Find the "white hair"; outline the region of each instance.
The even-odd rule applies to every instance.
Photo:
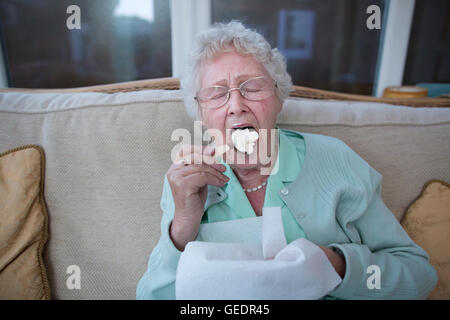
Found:
[[[232,21],[228,23],[216,23],[209,29],[198,36],[189,57],[185,75],[181,81],[181,88],[183,92],[183,98],[187,112],[193,119],[200,119],[200,114],[197,103],[195,99],[196,93],[200,88],[200,80],[199,75],[202,64],[206,61],[218,56],[222,53],[230,51],[230,46],[240,54],[245,55],[251,55],[264,66],[270,76],[277,83],[276,94],[281,104],[282,104],[292,90],[292,81],[290,76],[287,72],[285,59],[276,47],[272,49],[270,45],[262,35],[255,31],[247,28],[239,21]]]

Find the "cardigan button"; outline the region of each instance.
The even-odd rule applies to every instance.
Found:
[[[289,191],[286,187],[285,187],[280,190],[280,191],[282,195],[288,195]]]

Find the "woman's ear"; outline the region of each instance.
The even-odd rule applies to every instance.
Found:
[[[202,121],[203,123],[203,119],[201,109],[198,105],[197,108],[196,117],[198,121]]]
[[[277,117],[278,115],[279,114],[280,114],[283,108],[283,103],[278,99],[277,98],[278,103],[276,107]]]
[[[283,108],[283,104],[277,99],[278,103],[276,107],[274,108],[276,108],[275,121],[274,126],[277,127],[277,125],[279,118],[281,112]]]

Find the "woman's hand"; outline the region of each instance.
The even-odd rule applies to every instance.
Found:
[[[338,274],[341,278],[342,279],[344,278],[346,270],[346,262],[344,256],[341,255],[337,253],[330,248],[318,245],[323,250],[330,262],[333,266]]]
[[[175,246],[178,250],[183,251],[186,244],[196,238],[204,211],[204,207],[207,195],[207,184],[221,187],[230,179],[222,173],[227,169],[224,165],[215,163],[215,158],[213,157],[214,147],[210,146],[184,145],[181,149],[175,162],[169,169],[166,175],[171,188],[175,204],[175,214],[170,229],[170,235]]]

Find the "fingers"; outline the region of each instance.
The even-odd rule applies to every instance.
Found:
[[[198,153],[192,153],[179,158],[178,164],[179,163],[188,164],[200,164],[205,163],[209,165],[216,164],[215,159],[214,157]]]
[[[231,179],[222,173],[226,169],[225,166],[218,164],[223,167],[222,172],[206,164],[195,165],[197,164],[192,164],[187,166],[181,165],[174,166],[168,170],[167,177],[172,187],[172,192],[175,194],[179,194],[190,195],[199,191],[203,187],[207,185],[212,185],[221,188]]]
[[[229,178],[225,175],[222,172],[226,170],[225,166],[221,165],[223,170],[218,170],[214,168],[211,166],[205,164],[197,165],[193,164],[195,165],[190,165],[188,166],[182,171],[181,176],[186,177],[190,175],[202,172],[208,173],[214,176],[223,181],[228,182]]]
[[[225,167],[219,163],[217,159],[214,156],[210,155],[211,152],[214,153],[214,149],[212,146],[212,150],[209,146],[204,149],[197,149],[196,152],[185,154],[181,155],[183,156],[179,156],[175,164],[183,165],[190,164],[200,164],[204,163],[209,165],[220,171],[224,171]]]
[[[209,171],[197,171],[191,174],[190,174],[185,177],[187,184],[191,184],[194,185],[199,188],[204,186],[205,185],[213,185],[219,187],[219,188],[224,186],[224,185],[227,181],[216,174]]]
[[[183,157],[179,159],[178,163],[174,164],[173,172],[177,172],[177,176],[183,179],[187,176],[203,172],[208,173],[220,181],[220,186],[223,186],[223,181],[228,182],[229,178],[222,173],[226,171],[226,166],[219,163],[215,163],[215,157],[204,154],[198,152],[194,152]],[[191,150],[204,151],[204,148],[186,148],[187,151]],[[218,181],[212,179],[210,184],[217,185]],[[212,151],[205,148],[207,153]]]
[[[195,186],[197,188],[202,187],[207,184],[213,185],[221,187],[230,179],[222,173],[226,170],[226,166],[216,162],[217,160],[213,155],[215,152],[215,147],[212,145],[205,146],[197,145],[184,145],[179,149],[177,161],[174,165],[173,172],[178,178],[184,180],[185,187],[190,186]]]
[[[185,144],[180,149],[178,153],[179,156],[181,157],[194,153],[204,154],[209,156],[213,155],[213,153],[215,149],[214,145],[211,144],[206,146],[201,145],[197,145]]]

